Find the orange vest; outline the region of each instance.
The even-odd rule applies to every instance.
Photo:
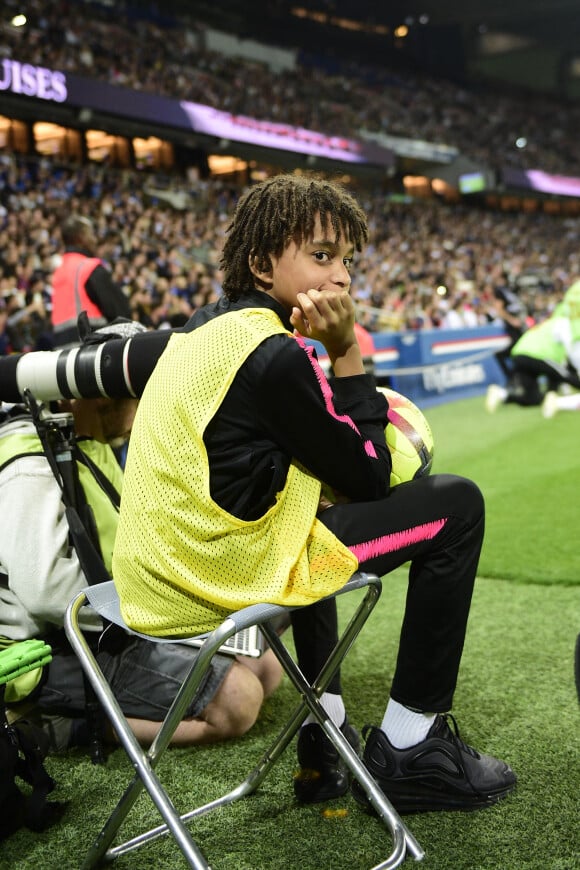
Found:
[[[78,316],[81,311],[86,311],[91,325],[97,327],[105,324],[106,320],[98,307],[89,297],[86,290],[86,282],[94,270],[102,261],[98,258],[92,258],[77,252],[70,252],[63,255],[61,264],[54,272],[52,278],[52,309],[51,318],[55,335],[67,329],[76,328]]]

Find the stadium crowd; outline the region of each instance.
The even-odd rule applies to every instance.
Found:
[[[580,106],[547,96],[512,94],[482,86],[476,88],[409,69],[403,74],[395,67],[376,68],[357,60],[332,58],[333,74],[323,70],[328,61],[320,44],[317,56],[298,53],[294,69],[276,70],[259,61],[220,54],[205,47],[205,23],[190,15],[180,20],[146,18],[146,11],[131,7],[91,4],[90,18],[79,5],[61,1],[31,0],[26,6],[27,26],[19,28],[8,25],[0,32],[0,57],[15,57],[21,61],[103,80],[112,84],[209,105],[225,111],[349,137],[376,132],[451,146],[492,168],[540,169],[553,173],[580,175],[580,159],[576,143],[580,119]],[[123,45],[122,61],[117,47]],[[8,0],[7,7],[18,8]]]
[[[288,71],[271,70],[267,65],[206,50],[203,23],[189,16],[180,22],[138,15],[136,8],[91,3],[91,16],[83,14],[82,4],[30,0],[25,29],[6,24],[0,32],[0,55],[98,78],[123,86],[201,102],[232,112],[283,121],[308,128],[353,136],[364,129],[452,145],[486,163],[580,173],[580,161],[575,144],[579,107],[559,105],[536,95],[533,105],[482,89],[475,94],[452,82],[387,69],[372,69],[350,60],[333,76],[319,70],[314,78],[305,62]],[[242,188],[235,180],[171,178],[171,185],[182,193],[185,208],[172,208],[150,191],[152,175],[134,170],[117,170],[95,163],[68,165],[46,158],[23,157],[0,151],[0,353],[50,347],[51,276],[63,251],[61,224],[72,211],[95,222],[100,255],[130,300],[133,317],[151,328],[181,325],[197,308],[221,294],[220,253],[225,231]],[[539,213],[487,211],[429,200],[395,204],[382,190],[362,187],[356,191],[370,219],[371,244],[356,264],[353,290],[362,323],[372,331],[475,326],[490,323],[497,315],[494,289],[506,285],[516,288],[533,323],[549,315],[562,293],[580,274],[579,251],[580,219]],[[527,135],[528,148],[514,149],[515,135]],[[116,48],[123,43],[122,64]]]
[[[130,300],[133,317],[151,328],[181,325],[197,308],[221,295],[220,255],[224,232],[243,186],[219,178],[182,182],[190,206],[175,210],[147,192],[152,177],[136,170],[113,170],[99,164],[66,166],[45,158],[34,160],[5,153],[0,156],[0,352],[18,352],[51,346],[46,324],[50,309],[52,274],[64,249],[59,231],[64,218],[73,211],[94,221],[101,256]],[[495,319],[494,287],[507,283],[518,288],[532,322],[549,315],[562,293],[580,274],[580,217],[556,217],[540,213],[500,213],[431,200],[408,203],[391,203],[381,192],[362,187],[357,194],[370,217],[371,243],[355,265],[353,291],[363,324],[373,331],[483,325]]]

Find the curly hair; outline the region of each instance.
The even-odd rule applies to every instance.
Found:
[[[291,241],[298,245],[312,236],[317,215],[327,230],[331,227],[335,234],[335,241],[342,233],[359,252],[368,239],[368,230],[366,216],[356,200],[338,183],[311,177],[282,174],[269,179],[251,188],[241,196],[228,229],[220,264],[224,272],[223,292],[232,302],[254,286],[254,279],[249,266],[249,258],[253,258],[259,269],[267,270],[270,266],[270,256],[279,257]]]

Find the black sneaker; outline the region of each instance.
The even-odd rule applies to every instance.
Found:
[[[300,768],[294,776],[294,791],[297,799],[303,803],[314,803],[340,797],[347,793],[350,782],[350,772],[318,723],[304,725],[300,730],[297,745],[297,752]],[[340,729],[356,753],[360,755],[360,740],[358,732],[352,727],[346,718]]]
[[[380,728],[367,726],[362,730],[366,740],[363,760],[368,770],[395,808],[400,814],[440,810],[469,810],[492,805],[512,791],[516,784],[516,776],[507,764],[491,756],[479,753],[461,740],[455,720],[451,715],[438,715],[424,741],[407,749],[395,749]],[[372,807],[358,780],[352,783],[352,795],[367,811],[372,812]]]

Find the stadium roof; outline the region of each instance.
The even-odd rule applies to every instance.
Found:
[[[419,63],[426,63],[432,71],[475,77],[480,74],[540,91],[563,89],[560,69],[579,83],[567,95],[578,98],[580,91],[580,0],[388,0],[250,0],[165,0],[164,8],[187,12],[216,27],[225,29],[244,37],[298,44],[311,50],[335,49],[338,56],[344,57],[357,43],[359,55],[365,56],[365,34],[370,53],[384,51],[383,58],[387,58],[385,33],[393,34],[397,27],[406,24],[412,32],[408,44],[408,57]],[[347,27],[340,34],[336,25],[324,32],[325,24],[336,24],[338,19],[359,23],[363,27],[358,33]],[[317,24],[315,31],[297,30],[299,13],[305,13],[303,23]],[[541,76],[549,68],[551,81]],[[535,64],[535,57],[542,57],[545,63]],[[519,70],[513,78],[509,68]],[[296,42],[299,31],[305,38]],[[498,65],[494,60],[501,56],[502,60]]]
[[[390,0],[386,3],[379,0],[254,0],[250,3],[245,0],[166,0],[166,7],[196,14],[196,9],[213,10],[215,14],[238,16],[243,20],[251,13],[254,20],[257,12],[262,19],[275,15],[279,20],[293,8],[302,7],[330,15],[342,16],[361,21],[381,23],[394,27],[412,17],[416,22],[422,16],[428,16],[431,24],[438,25],[459,25],[468,30],[502,31],[561,47],[563,43],[572,47],[577,47],[580,35],[580,5],[578,0]]]
[[[578,0],[397,0],[397,2],[379,3],[374,0],[358,0],[344,3],[339,0],[335,3],[325,4],[338,10],[342,7],[351,7],[358,12],[358,17],[379,20],[395,25],[412,16],[416,21],[421,15],[428,15],[431,24],[458,24],[477,31],[484,28],[490,31],[503,31],[540,41],[561,46],[563,39],[568,45],[577,44],[580,31],[580,10]]]

